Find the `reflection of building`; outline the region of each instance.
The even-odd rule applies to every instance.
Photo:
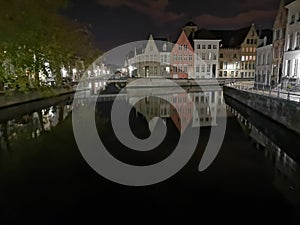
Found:
[[[285,7],[285,0],[281,0],[279,9],[273,26],[273,75],[272,80],[273,80],[275,84],[281,83],[282,71],[283,53],[284,51],[285,37],[287,21],[287,17],[288,11]]]
[[[172,72],[171,74],[172,78],[190,78],[194,76],[194,51],[192,46],[189,40],[184,31],[182,31],[177,41],[172,50],[171,54],[171,58]]]
[[[171,99],[172,105],[170,105],[170,116],[173,122],[177,128],[181,133],[183,133],[191,121],[193,117],[193,104],[192,100],[189,95],[190,94],[184,93],[180,93],[182,94],[176,94],[172,95]]]
[[[288,20],[286,30],[285,44],[283,64],[283,74],[284,78],[283,83],[290,85],[295,85],[299,83],[300,73],[300,68],[299,64],[300,58],[300,6],[300,0],[296,0],[286,6],[288,9]]]
[[[179,130],[182,134],[191,123],[191,127],[202,127],[217,126],[217,117],[220,112],[223,105],[224,104],[222,92],[216,91],[206,91],[208,92],[196,93],[192,93],[164,94],[160,96],[153,95],[146,98],[134,104],[136,98],[134,97],[129,98],[129,103],[134,105],[136,112],[141,113],[145,118],[148,122],[155,117],[159,117],[166,121],[169,117],[171,119],[178,130]]]

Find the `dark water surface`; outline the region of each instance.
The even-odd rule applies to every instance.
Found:
[[[166,137],[160,146],[153,151],[138,153],[123,146],[115,136],[111,126],[110,115],[112,101],[99,101],[97,105],[96,118],[99,135],[112,155],[126,163],[143,166],[158,162],[168,157],[174,149],[182,132],[189,127],[201,127],[200,139],[193,157],[182,170],[168,180],[151,186],[139,187],[124,186],[107,180],[95,172],[82,157],[76,143],[72,128],[72,108],[70,96],[65,96],[47,103],[33,103],[12,109],[1,109],[0,144],[0,224],[88,224],[94,221],[98,224],[109,224],[117,221],[144,224],[144,223],[177,222],[188,224],[222,222],[234,222],[239,224],[268,222],[269,223],[300,224],[300,210],[299,136],[254,112],[232,99],[226,98],[227,110],[227,124],[224,142],[216,159],[206,171],[199,172],[198,167],[211,131],[211,125],[216,126],[219,107],[224,101],[222,93],[213,91],[204,93],[170,94],[169,99],[177,104],[182,111],[183,126],[179,125],[178,115],[168,103],[156,97],[150,97],[141,101],[132,109],[129,120],[132,131],[138,138],[147,138],[150,134],[147,122],[157,116],[163,118],[168,129]],[[89,101],[83,100],[75,103],[77,107],[86,107],[89,111]],[[186,102],[187,97],[191,98],[198,109]],[[135,96],[127,96],[126,105]],[[207,103],[211,103],[211,108],[207,109]]]

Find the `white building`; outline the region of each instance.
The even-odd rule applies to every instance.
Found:
[[[194,69],[194,77],[192,78],[208,78],[216,78],[217,76],[219,56],[219,45],[221,40],[215,38],[213,34],[211,34],[208,30],[202,29],[197,31],[196,31],[194,35]]]
[[[130,53],[126,62],[126,67],[131,67],[136,69],[133,72],[134,76],[141,77],[170,77],[170,56],[172,47],[172,43],[170,43],[165,39],[159,39],[155,40],[151,34],[144,47],[140,49],[135,49],[134,52]]]
[[[271,81],[273,66],[273,57],[272,55],[273,51],[272,44],[268,43],[267,37],[265,37],[264,40],[263,44],[257,48],[257,54],[255,78],[255,84],[261,87],[270,86],[271,86]],[[269,40],[270,43],[273,40]]]
[[[299,64],[300,60],[300,0],[296,0],[285,7],[288,9],[288,20],[286,30],[285,46],[284,50],[283,69],[283,77],[282,81],[285,87],[294,85],[299,84],[300,76],[300,68]]]

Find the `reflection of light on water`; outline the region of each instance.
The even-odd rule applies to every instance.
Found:
[[[27,140],[37,138],[42,135],[43,131],[50,131],[54,127],[58,125],[60,121],[59,117],[60,117],[59,113],[61,109],[63,114],[61,120],[65,120],[72,110],[72,107],[69,105],[64,105],[59,107],[55,106],[35,112],[30,114],[26,114],[18,118],[4,122],[4,123],[0,124],[0,148],[4,150],[9,150],[10,146],[14,144],[17,141],[27,139]]]
[[[263,148],[265,155],[265,157],[271,161],[274,169],[274,184],[277,189],[292,203],[296,205],[300,202],[300,171],[298,163],[289,156],[279,147],[275,144],[266,136],[238,112],[233,108],[227,105],[227,110],[229,111],[236,117],[244,131],[247,133],[250,138],[256,142],[256,147],[259,149]]]

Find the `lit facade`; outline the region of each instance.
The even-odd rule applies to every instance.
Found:
[[[280,5],[273,27],[273,44],[272,42],[273,48],[273,72],[272,81],[275,85],[281,82],[282,74],[284,46],[285,45],[286,27],[287,23],[288,11],[286,7],[285,9],[285,0],[281,0]]]
[[[172,78],[190,78],[194,77],[194,51],[192,46],[189,40],[184,31],[182,31],[181,34],[178,39],[172,50],[171,55],[171,60],[172,70],[171,74]]]
[[[300,76],[300,68],[299,64],[300,60],[300,0],[296,0],[286,6],[288,10],[288,19],[286,31],[286,38],[284,50],[283,69],[283,78],[282,82],[285,87],[293,86],[299,84]]]

